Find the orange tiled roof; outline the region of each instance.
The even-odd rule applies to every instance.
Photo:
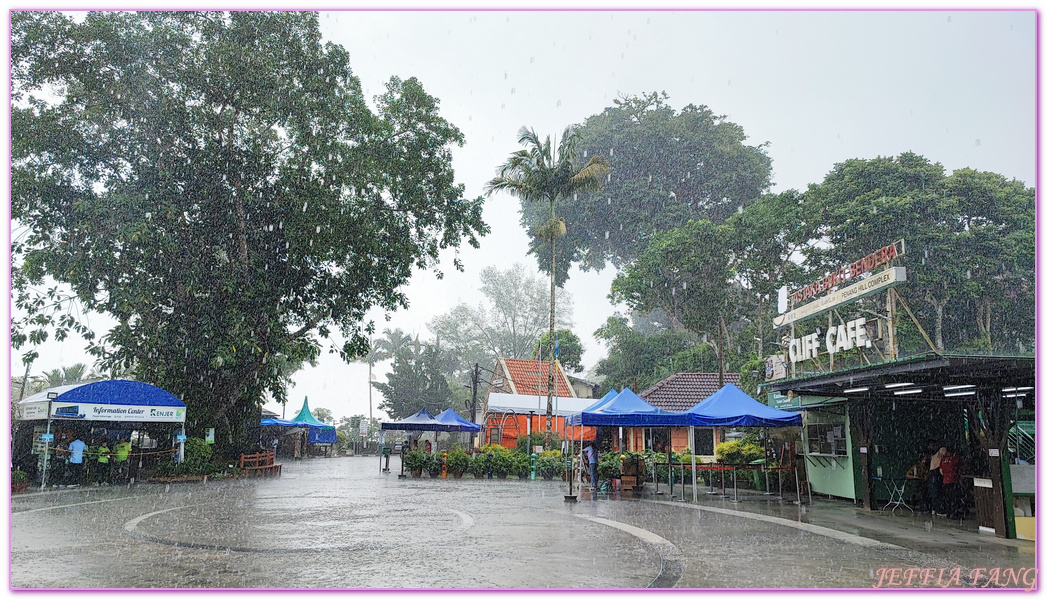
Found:
[[[516,389],[515,393],[524,395],[537,394],[548,394],[548,387],[549,363],[544,361],[504,358],[500,360],[504,363],[508,375]],[[574,390],[557,364],[555,371],[555,395],[561,397],[575,397]]]

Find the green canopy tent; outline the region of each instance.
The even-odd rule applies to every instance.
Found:
[[[306,397],[298,414],[290,420],[272,419],[262,419],[261,426],[277,427],[306,428],[308,432],[307,443],[314,444],[334,444],[337,440],[335,428],[318,420],[312,415],[308,405],[308,398]]]

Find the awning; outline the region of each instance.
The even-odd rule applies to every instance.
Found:
[[[462,424],[449,424],[436,420],[424,407],[415,414],[398,421],[386,422],[381,423],[381,429],[386,430],[427,431],[462,431]]]
[[[438,421],[442,422],[449,425],[459,425],[462,432],[475,432],[480,431],[481,426],[465,419],[459,415],[454,410],[450,408],[433,417]]]
[[[50,405],[50,418],[58,420],[74,420],[120,422],[184,423],[186,414],[185,404],[172,394],[158,387],[142,382],[127,380],[105,380],[50,388],[29,396],[17,404],[16,418],[20,420],[44,420],[48,418],[48,409]]]
[[[690,417],[689,426],[727,426],[772,427],[799,426],[802,422],[802,416],[798,413],[781,410],[764,405],[751,397],[731,383],[727,383],[719,390],[684,413]]]

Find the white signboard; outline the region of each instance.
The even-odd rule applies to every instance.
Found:
[[[775,354],[766,358],[765,363],[765,381],[772,381],[780,379],[784,379],[787,375],[787,371],[785,359],[784,355]]]
[[[855,301],[906,281],[906,269],[902,267],[892,267],[847,287],[774,318],[773,323],[775,328],[781,327],[807,319],[821,314],[840,305]]]
[[[163,407],[135,406],[62,402],[52,401],[51,419],[60,419],[95,420],[130,422],[185,422],[185,409],[180,407]]]
[[[361,418],[359,428],[359,434],[362,436],[366,436],[368,433],[368,421]]]
[[[16,419],[21,420],[42,420],[47,418],[47,402],[24,405],[18,405],[16,413]]]

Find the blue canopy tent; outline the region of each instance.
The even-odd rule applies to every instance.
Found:
[[[143,382],[127,380],[102,380],[50,388],[29,396],[16,404],[14,418],[20,424],[12,432],[12,462],[30,471],[35,477],[38,453],[45,455],[44,472],[47,467],[50,444],[42,441],[36,430],[44,426],[38,422],[46,421],[46,434],[52,434],[52,422],[61,423],[60,427],[81,430],[87,435],[95,428],[104,429],[106,436],[111,438],[115,431],[137,431],[151,436],[168,434],[172,428],[181,428],[186,418],[186,405],[166,390]],[[41,484],[46,484],[46,472],[41,477]]]
[[[770,407],[757,401],[731,383],[726,383],[724,387],[693,407],[685,411],[684,415],[689,415],[689,426],[734,426],[757,427],[776,427],[799,426],[803,422],[800,414]]]
[[[185,419],[185,404],[172,394],[158,387],[142,382],[127,380],[103,380],[99,381],[55,387],[34,394],[19,402],[16,411],[16,418],[20,420],[73,419],[93,421],[168,422],[183,423]]]
[[[597,409],[611,401],[619,392],[612,388],[603,397],[592,404],[583,410],[593,410]],[[567,416],[564,422],[568,425],[581,425],[581,412]]]
[[[307,443],[335,444],[337,437],[335,427],[319,421],[313,417],[308,406],[308,399],[306,396],[302,408],[296,416],[289,420],[277,419],[262,419],[260,425],[265,426],[273,426],[299,428],[307,428]]]
[[[449,408],[434,417],[436,420],[449,425],[458,425],[461,427],[460,431],[465,432],[477,432],[481,430],[481,425],[466,420],[453,410]]]
[[[389,422],[384,422],[380,425],[382,430],[430,431],[462,431],[462,423],[448,423],[438,420],[424,408],[414,414],[401,420]]]
[[[675,425],[679,420],[679,415],[662,410],[648,403],[633,392],[629,388],[625,389],[607,402],[602,401],[594,404],[595,408],[591,407],[575,415],[575,423],[580,425],[601,426],[642,427]]]
[[[683,418],[679,424],[690,426],[691,443],[693,448],[694,426],[735,426],[758,427],[784,427],[801,425],[803,417],[799,414],[781,410],[762,404],[731,383],[726,383],[723,388],[679,415]],[[693,453],[692,456],[692,485],[694,489],[695,501],[697,501],[697,481]]]
[[[423,431],[434,431],[438,437],[439,431],[470,431],[465,424],[475,425],[463,419],[454,413],[462,422],[446,422],[436,419],[424,407],[414,414],[401,420],[390,422],[384,422],[380,425],[382,430]],[[401,477],[403,477],[403,454],[408,449],[404,448],[401,454]],[[445,410],[441,415],[447,418]]]

